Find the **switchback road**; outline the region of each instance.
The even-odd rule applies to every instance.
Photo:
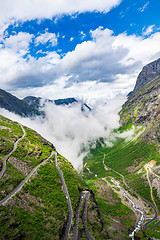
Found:
[[[3,165],[2,169],[0,173],[0,179],[1,179],[6,169],[6,162],[8,159],[16,149],[19,141],[21,140],[25,137],[26,133],[22,125],[20,124],[18,125],[20,125],[23,132],[23,136],[17,140],[14,144],[14,148],[13,149],[3,160]]]
[[[36,166],[28,175],[15,190],[13,190],[10,194],[0,201],[0,207],[3,203],[4,204],[10,199],[19,191],[21,190],[21,189],[28,180],[33,174],[40,166],[45,164],[52,156],[54,152],[52,152],[48,158]]]
[[[77,240],[78,238],[78,234],[79,220],[80,211],[83,203],[84,198],[84,194],[83,190],[80,194],[80,199],[78,208],[76,214],[75,226],[74,227],[72,240]]]
[[[89,231],[88,232],[87,221],[87,208],[90,195],[90,192],[88,191],[85,192],[86,198],[86,199],[84,211],[83,218],[85,230],[87,237],[89,240],[93,240],[93,239]]]
[[[63,240],[67,240],[69,234],[71,229],[71,227],[73,216],[73,212],[70,198],[66,184],[63,176],[63,172],[60,169],[57,163],[57,152],[53,152],[55,153],[55,165],[60,175],[62,183],[63,189],[63,191],[66,197],[68,205],[69,211],[68,220],[67,218],[67,223],[64,235],[62,238]]]

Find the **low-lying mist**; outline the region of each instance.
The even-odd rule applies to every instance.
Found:
[[[93,107],[92,111],[82,111],[80,103],[67,106],[68,105],[63,105],[57,106],[52,103],[48,103],[43,109],[45,113],[46,117],[44,119],[37,117],[33,120],[27,118],[21,117],[4,109],[0,109],[0,114],[1,114],[9,118],[33,129],[37,131],[41,135],[48,140],[53,143],[59,153],[66,157],[73,165],[79,171],[82,167],[84,154],[80,154],[82,144],[87,145],[88,141],[94,140],[100,137],[104,137],[107,138],[112,129],[119,127],[119,117],[118,112],[120,111],[121,107],[126,98],[122,97],[108,102],[105,104],[97,104]]]

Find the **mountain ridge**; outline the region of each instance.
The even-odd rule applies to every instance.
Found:
[[[21,100],[9,93],[4,90],[0,89],[0,107],[3,108],[7,109],[7,110],[15,113],[22,116],[29,116],[31,117],[35,115],[40,115],[40,112],[33,108],[23,101]]]
[[[160,145],[160,131],[159,133],[160,125],[160,75],[159,75],[153,79],[148,83],[146,84],[126,101],[122,107],[122,109],[119,114],[120,114],[120,117],[122,126],[126,125],[129,122],[136,125],[141,125],[145,128],[145,132],[143,134],[143,138],[148,142],[152,142],[157,145],[160,150],[159,143]]]
[[[45,107],[46,104],[49,103],[55,104],[57,106],[62,106],[60,105],[67,106],[73,106],[74,104],[78,104],[82,105],[80,107],[82,112],[91,111],[91,109],[86,103],[76,99],[77,98],[68,98],[52,100],[44,98],[39,97],[29,96],[26,97],[21,100],[10,93],[5,91],[5,90],[0,89],[0,107],[5,109],[9,111],[25,117],[30,117],[32,118],[36,116],[40,116],[44,117],[46,115],[45,114],[42,108]]]
[[[152,80],[159,75],[160,75],[160,58],[156,60],[150,63],[149,63],[145,66],[144,66],[142,70],[139,74],[137,78],[137,80],[135,86],[133,90],[129,95],[130,96],[131,96]]]

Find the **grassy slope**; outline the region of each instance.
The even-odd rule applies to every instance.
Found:
[[[143,88],[138,91],[126,101],[122,108],[120,112],[120,116],[122,125],[124,126],[129,122],[136,125],[140,124],[146,127],[144,134],[142,136],[143,140],[147,142],[151,142],[156,146],[160,153],[160,130],[159,132],[160,126],[159,124],[160,122],[160,75],[154,79],[149,83],[144,86]]]
[[[160,162],[160,155],[156,150],[153,144],[146,144],[146,142],[135,140],[128,143],[124,139],[120,138],[115,138],[113,146],[109,147],[97,141],[97,146],[95,149],[91,149],[89,154],[85,158],[83,163],[87,162],[87,166],[93,174],[89,173],[85,167],[83,173],[83,178],[87,181],[88,185],[94,189],[95,194],[104,217],[106,220],[106,224],[110,230],[111,225],[113,228],[112,218],[117,219],[123,223],[123,227],[116,232],[110,231],[110,235],[111,239],[117,239],[116,235],[124,239],[128,239],[128,230],[132,228],[135,220],[132,214],[131,210],[128,209],[127,206],[122,205],[120,200],[114,192],[111,199],[108,189],[106,191],[107,187],[103,187],[104,183],[99,184],[100,180],[95,177],[95,173],[100,178],[105,178],[109,181],[111,176],[120,181],[122,187],[126,188],[122,181],[122,177],[110,170],[106,171],[104,168],[103,163],[104,154],[106,155],[104,161],[107,166],[108,167],[124,175],[126,181],[129,186],[146,199],[152,202],[150,195],[150,189],[148,183],[146,179],[146,172],[144,168],[145,164],[154,159],[159,166]],[[151,231],[149,236],[159,237],[158,227]],[[117,132],[122,132],[128,130],[133,125],[129,124],[128,125],[120,128]],[[155,200],[157,205],[160,210],[160,200],[156,194],[154,194]],[[126,218],[125,217],[126,215],[131,216]],[[117,230],[120,227],[116,226]],[[138,174],[138,172],[141,168],[141,170]],[[127,231],[124,233],[121,231]]]
[[[92,149],[92,142],[90,145],[90,152],[84,159],[84,164],[86,163],[91,172],[90,174],[86,168],[83,169],[83,177],[94,191],[107,225],[109,230],[111,239],[128,239],[128,231],[134,224],[135,219],[133,217],[129,209],[123,205],[120,200],[116,199],[117,195],[111,193],[112,189],[108,186],[112,177],[119,181],[122,187],[126,188],[120,175],[111,170],[106,171],[103,164],[104,153],[105,155],[104,163],[110,168],[116,171],[124,176],[127,183],[131,188],[153,204],[150,193],[150,188],[147,179],[146,171],[144,165],[152,160],[156,160],[156,166],[160,165],[159,144],[160,140],[159,123],[160,118],[159,109],[160,75],[154,79],[154,80],[147,84],[125,103],[120,113],[122,127],[112,133],[112,140],[116,133],[122,133],[132,128],[133,124],[137,126],[143,123],[144,131],[139,139],[127,142],[122,138],[116,136],[113,142],[113,146],[109,147],[104,144],[104,139],[98,139],[96,143],[96,148]],[[160,238],[159,226],[151,230],[140,231],[137,235],[140,239],[147,239],[150,237]],[[153,187],[153,195],[157,206],[160,210],[160,199],[157,194],[157,190]],[[113,224],[112,218],[117,219],[124,223],[123,226]],[[99,180],[105,177],[108,182],[107,186],[105,186],[103,181]],[[152,174],[150,177],[151,182],[156,179]],[[124,217],[126,213],[128,215],[129,223]],[[136,127],[136,132],[142,130],[142,128]],[[96,174],[99,179],[94,175]],[[130,193],[134,195],[132,191]]]
[[[28,181],[17,195],[7,202],[5,206],[0,207],[0,225],[1,239],[58,239],[62,236],[66,221],[67,220],[68,208],[67,202],[64,194],[62,190],[62,186],[60,177],[54,163],[54,156],[43,166],[41,166],[37,173]],[[15,159],[21,163],[25,163],[29,169],[33,169],[40,162],[49,157],[51,151],[53,151],[53,145],[48,142],[35,132],[25,127],[26,137],[20,141],[16,150],[7,162],[7,169],[0,183],[0,199],[2,199],[18,186],[21,181],[25,178],[25,176],[21,168],[18,168],[13,165],[11,159]],[[1,116],[0,119],[1,133],[1,153],[0,157],[1,162],[6,154],[10,152],[16,139],[23,135],[22,131],[19,125]],[[66,180],[73,205],[76,206],[79,200],[79,193],[78,188],[83,189],[88,187],[83,180],[80,179],[77,173],[69,162],[58,154],[59,163],[61,166]],[[75,207],[73,207],[74,211],[75,213]]]

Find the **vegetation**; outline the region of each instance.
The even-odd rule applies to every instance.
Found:
[[[121,133],[127,130],[130,130],[133,126],[130,121],[128,124],[114,131],[113,136],[116,133],[113,143],[110,147],[105,144],[105,139],[100,139],[94,142],[94,147],[96,144],[96,148],[92,148],[93,144],[90,142],[90,150],[88,154],[84,159],[84,163],[86,167],[84,167],[82,176],[86,181],[90,187],[94,190],[99,207],[103,215],[104,219],[106,219],[106,224],[112,225],[114,224],[109,221],[113,218],[119,219],[128,230],[125,229],[126,232],[131,231],[134,225],[134,219],[133,214],[129,208],[123,204],[120,199],[117,195],[118,188],[113,187],[110,190],[110,192],[114,190],[114,194],[112,194],[112,203],[111,201],[111,197],[107,196],[108,192],[107,187],[102,188],[102,184],[98,187],[96,187],[99,181],[105,178],[109,184],[113,186],[110,180],[112,178],[116,179],[125,190],[135,197],[135,192],[142,196],[142,197],[150,202],[154,205],[151,198],[150,188],[148,182],[147,183],[146,171],[144,167],[147,162],[148,164],[151,160],[155,160],[156,164],[159,165],[160,163],[160,154],[156,151],[155,146],[151,143],[145,144],[147,143],[143,141],[139,141],[139,139],[126,142],[126,138],[121,138]],[[156,189],[153,188],[153,192],[156,203],[159,208],[159,198]],[[127,235],[123,235],[122,228],[117,232],[122,234],[124,239],[128,239]],[[137,134],[143,128],[135,127],[135,133]],[[157,233],[156,229],[152,231],[152,236],[156,237],[158,233]],[[106,171],[102,161],[110,169]],[[124,184],[122,176],[124,176],[125,181],[129,187],[129,188]],[[129,221],[124,216],[130,216]],[[112,233],[113,240],[114,239],[113,235],[117,233]],[[86,169],[88,168],[90,172]],[[102,193],[106,192],[106,194]],[[148,229],[146,233],[148,233]]]
[[[68,207],[65,195],[64,195],[60,176],[55,165],[54,159],[54,155],[45,163],[47,164],[41,166],[37,171],[23,187],[22,190],[9,200],[5,205],[0,207],[0,225],[1,239],[58,239],[62,237],[67,219],[68,213]],[[29,173],[33,168],[50,156],[51,151],[56,151],[53,145],[44,139],[34,131],[25,127],[26,135],[24,139],[20,140],[16,149],[7,162],[6,170],[0,182],[0,200],[1,200],[16,188],[22,181],[26,175],[24,170]],[[75,211],[79,200],[79,190],[82,190],[89,186],[80,178],[69,162],[60,155],[58,155],[59,164],[63,171],[67,186],[68,186],[74,211]],[[0,116],[1,132],[1,161],[13,148],[14,142],[23,135],[22,129],[18,124]]]
[[[135,227],[137,218],[132,210],[130,201],[124,195],[124,191],[134,201],[138,201],[138,195],[155,205],[160,209],[160,201],[158,189],[152,181],[158,182],[158,176],[150,171],[149,180],[147,177],[147,167],[150,163],[155,172],[154,164],[156,166],[160,165],[159,144],[159,118],[157,117],[159,112],[159,101],[157,95],[157,86],[159,86],[159,77],[137,92],[125,103],[120,113],[122,126],[118,129],[114,129],[108,139],[101,138],[89,143],[89,151],[84,160],[84,167],[80,177],[70,163],[62,156],[58,154],[57,161],[65,180],[71,200],[74,215],[70,238],[72,237],[74,223],[76,212],[79,202],[80,192],[86,190],[90,192],[90,199],[88,205],[88,229],[94,235],[95,239],[129,239],[129,235]],[[44,139],[34,131],[24,126],[26,134],[25,138],[20,140],[16,149],[7,161],[7,167],[4,175],[0,183],[0,201],[16,188],[35,166],[47,159],[46,163],[39,168],[18,193],[3,206],[0,207],[0,225],[1,239],[61,239],[67,222],[68,212],[68,206],[63,190],[61,179],[54,162],[54,155],[49,159],[51,151],[56,151],[53,145]],[[14,142],[24,134],[19,124],[0,116],[0,164],[1,169],[4,157],[13,150]],[[140,231],[135,235],[136,239],[160,238],[158,226],[154,228],[156,221],[147,228]],[[84,202],[80,214],[79,228],[80,228],[79,239],[86,239],[86,235],[83,223]],[[139,199],[140,203],[145,206],[145,210],[148,215],[153,214],[153,210],[146,206],[143,201]],[[125,138],[129,132],[134,132],[130,139]],[[151,189],[152,187],[153,197],[151,195]],[[106,142],[111,142],[107,146]],[[87,151],[84,147],[82,151]]]

